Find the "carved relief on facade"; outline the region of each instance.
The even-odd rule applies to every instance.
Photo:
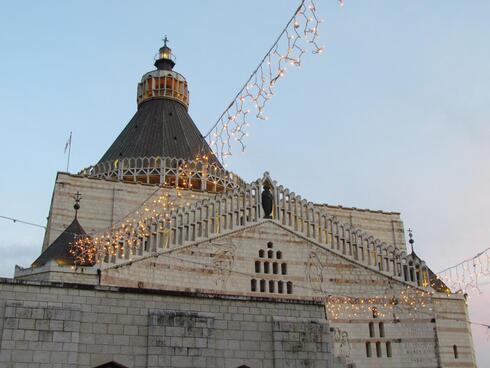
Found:
[[[205,243],[199,246],[200,250],[205,250],[210,254],[207,263],[206,268],[213,272],[217,275],[216,281],[216,286],[222,289],[226,289],[227,283],[235,264],[236,258],[237,247],[235,243],[230,241],[220,243],[216,242],[209,243]]]

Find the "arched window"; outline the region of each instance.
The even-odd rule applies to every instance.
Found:
[[[275,291],[274,282],[275,281],[271,280],[269,282],[269,291],[270,293],[274,293]]]
[[[264,252],[265,254],[264,250],[260,249],[262,250],[259,250],[259,256],[260,258],[264,258]]]
[[[286,275],[287,273],[287,265],[286,263],[282,263],[281,266],[281,271],[282,275]]]
[[[371,357],[372,355],[371,347],[371,343],[370,342],[366,342],[365,347],[366,345],[366,357]]]
[[[251,282],[251,290],[252,292],[256,292],[257,290],[257,281],[256,279],[252,279]]]
[[[282,252],[281,251],[277,251],[276,254],[276,258],[278,259],[282,259]]]
[[[269,274],[270,272],[270,263],[268,262],[264,262],[264,273]]]
[[[267,248],[272,248],[273,247],[273,243],[272,242],[268,242],[267,244]]]
[[[379,336],[381,337],[385,337],[385,333],[384,324],[385,323],[381,322],[379,324]]]
[[[274,251],[270,250],[268,252],[268,258],[273,258],[273,252]]]
[[[287,284],[287,294],[292,294],[293,292],[293,285],[291,281],[288,281]]]
[[[381,344],[379,341],[377,342],[376,343],[376,354],[378,358],[381,357],[382,357]]]
[[[453,345],[453,349],[454,359],[458,359],[458,350],[457,345]]]
[[[260,280],[260,292],[265,292],[266,290],[265,291],[266,287],[266,281],[264,280]]]
[[[260,261],[256,261],[255,264],[255,271],[256,273],[260,273],[261,271],[261,263]]]
[[[391,342],[389,341],[387,342],[386,343],[386,349],[387,357],[392,357],[392,351]]]
[[[116,362],[112,361],[95,367],[93,368],[128,368]]]
[[[273,264],[273,274],[278,274],[278,265],[275,261]]]
[[[375,337],[374,324],[375,323],[371,322],[369,324],[369,336],[371,337]]]
[[[283,292],[284,294],[284,286],[283,281],[278,281],[278,293],[282,294]]]

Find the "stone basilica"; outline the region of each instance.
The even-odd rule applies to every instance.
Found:
[[[188,113],[189,97],[187,80],[176,71],[171,49],[165,44],[159,51],[154,70],[143,75],[137,91],[137,112],[97,164],[75,174],[57,173],[41,255],[27,268],[16,266],[14,279],[0,279],[0,367],[40,368],[45,367],[220,367],[225,368],[332,367],[476,367],[465,296],[448,289],[413,251],[407,251],[404,227],[399,213],[316,204],[287,189],[266,173],[250,184],[222,168]],[[90,239],[147,210],[146,203],[161,197],[175,199],[165,218],[148,215],[142,223],[145,231],[136,240],[118,236],[113,247],[81,263],[72,249],[79,239]]]

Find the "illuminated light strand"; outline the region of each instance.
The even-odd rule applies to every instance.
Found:
[[[333,299],[354,301],[359,300],[363,308],[357,308],[357,312],[343,317],[352,318],[365,318],[367,313],[372,314],[373,308],[377,310],[378,317],[388,317],[388,314],[378,309],[381,305],[375,304],[383,300],[387,307],[394,306],[401,314],[404,310],[408,316],[415,320],[414,312],[427,316],[434,317],[435,314],[427,301],[429,301],[433,293],[408,285],[401,291],[397,298],[393,296],[394,291],[390,283],[382,295],[366,297],[347,295],[332,294],[328,295],[331,299],[331,304]],[[224,271],[243,276],[252,278],[256,278],[257,274],[234,270],[214,264],[206,263],[192,260],[167,253],[164,256],[168,258],[195,265],[203,266],[209,269],[214,269],[220,272]],[[465,323],[483,327],[490,329],[490,325],[488,324],[466,320]],[[317,288],[310,287],[296,284],[295,288],[303,289],[309,291],[318,292]],[[358,283],[361,291],[365,291],[365,283]],[[462,321],[457,318],[451,318],[445,317],[446,320]],[[325,298],[325,307],[328,312],[327,300]],[[345,307],[347,303],[340,304],[340,308]],[[405,317],[405,314],[401,315],[399,313],[398,317]],[[385,302],[390,299],[390,303]],[[344,308],[343,313],[346,313]]]
[[[490,247],[463,261],[453,266],[447,268],[437,273],[437,278],[433,283],[434,286],[438,279],[443,282],[449,289],[456,290],[466,293],[470,293],[475,291],[481,294],[481,281],[490,277]]]
[[[305,53],[319,54],[323,52],[325,48],[318,44],[319,33],[318,29],[321,22],[317,15],[316,6],[313,0],[302,0],[295,12],[281,32],[272,46],[262,59],[247,81],[205,136],[211,148],[217,157],[224,163],[228,157],[232,155],[233,145],[238,145],[243,152],[246,148],[245,139],[248,135],[247,128],[250,124],[252,114],[258,120],[267,120],[264,110],[268,101],[273,97],[274,93],[273,89],[279,79],[283,77],[287,70],[287,66],[300,67],[302,62],[302,58]],[[343,5],[343,1],[339,1],[339,5]]]
[[[191,203],[183,198],[182,189],[192,189],[193,185],[191,179],[195,173],[200,173],[201,177],[204,171],[216,171],[221,168],[216,164],[209,162],[209,155],[200,151],[191,164],[183,159],[178,165],[179,177],[179,183],[175,183],[175,195],[165,193],[153,199],[155,194],[161,187],[156,190],[135,210],[126,216],[110,229],[77,238],[70,248],[70,254],[74,256],[76,266],[99,264],[108,257],[122,256],[129,259],[141,252],[145,241],[152,233],[152,227],[155,223],[169,239],[171,215],[180,206],[187,206]],[[189,194],[190,199],[196,198],[194,194]]]

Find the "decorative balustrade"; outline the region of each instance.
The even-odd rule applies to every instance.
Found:
[[[199,189],[211,192],[221,192],[229,190],[245,185],[244,181],[240,177],[213,164],[207,164],[201,161],[185,161],[181,159],[164,157],[142,157],[140,158],[127,158],[116,160],[103,162],[85,169],[78,173],[81,175],[112,180],[120,180],[130,182],[137,182],[175,187]],[[185,169],[182,167],[185,163]]]
[[[416,286],[429,287],[428,269],[423,261],[406,253],[400,249],[384,243],[363,231],[341,222],[323,208],[319,208],[282,186],[273,187],[274,199],[273,221],[293,231],[311,241],[343,257],[399,280]],[[177,209],[171,216],[171,223],[166,226],[162,223],[147,223],[148,236],[141,241],[137,256],[148,256],[176,247],[187,245],[231,232],[249,225],[265,221],[261,200],[261,195],[264,183],[273,184],[266,178],[256,182],[238,187],[231,191],[218,194],[213,197]],[[126,262],[130,259],[130,247],[125,247],[123,252],[117,256],[106,257],[105,264],[108,268],[115,264]]]

